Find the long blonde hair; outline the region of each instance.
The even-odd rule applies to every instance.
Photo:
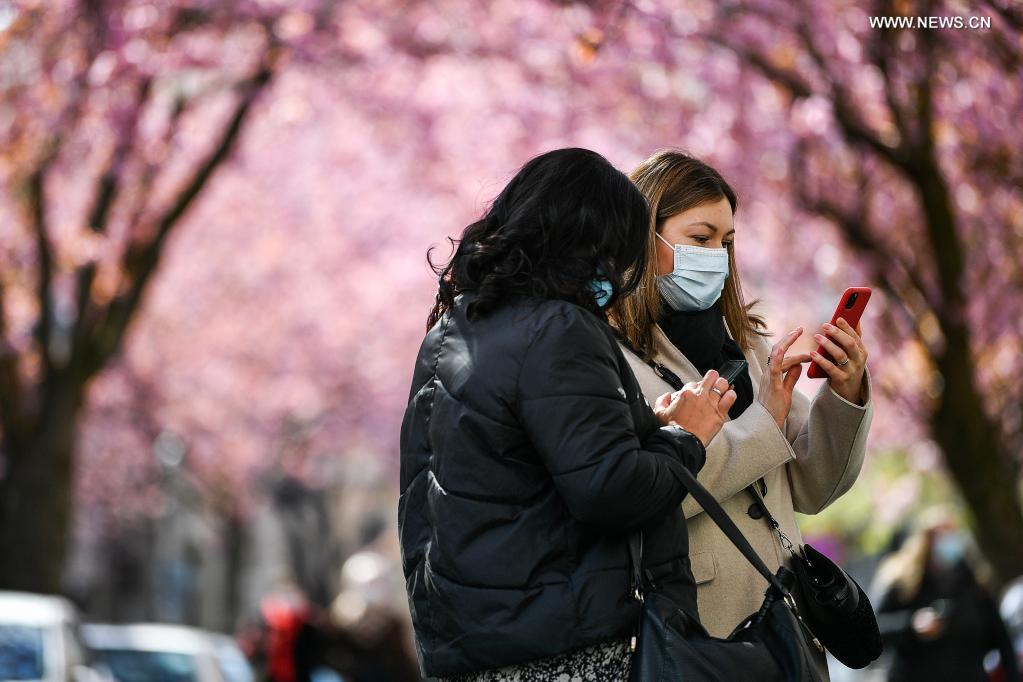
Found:
[[[648,263],[637,290],[615,305],[609,312],[610,320],[632,347],[647,360],[653,354],[653,330],[657,322],[661,301],[656,285],[657,270],[656,237],[666,219],[701,204],[727,199],[734,215],[738,204],[736,193],[717,171],[702,161],[682,151],[668,149],[657,152],[642,163],[629,176],[647,199],[650,211],[650,229],[647,234],[648,244]],[[744,351],[750,348],[754,335],[767,336],[763,319],[749,311],[758,301],[745,305],[733,247],[728,245],[729,275],[721,295],[721,306],[724,318],[733,338]]]
[[[912,600],[919,593],[929,562],[933,545],[939,531],[943,529],[959,529],[953,511],[947,506],[934,506],[922,512],[915,525],[915,531],[904,542],[901,547],[883,560],[877,569],[872,590],[877,596],[890,589],[895,590],[899,598],[904,602]],[[996,582],[993,570],[980,554],[971,540],[967,545],[962,559],[969,567],[978,583],[986,589],[992,590]]]

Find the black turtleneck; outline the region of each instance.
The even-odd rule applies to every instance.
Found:
[[[729,360],[746,360],[740,346],[727,333],[719,300],[704,311],[675,311],[663,304],[658,323],[670,341],[696,368],[702,375],[711,369],[717,370]],[[733,420],[743,413],[751,404],[754,398],[752,382],[747,368],[736,379],[732,386],[738,397],[729,411],[729,415]]]

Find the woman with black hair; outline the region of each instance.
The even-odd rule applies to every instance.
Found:
[[[628,678],[628,642],[638,623],[639,603],[631,598],[627,537],[636,528],[644,531],[644,570],[660,590],[695,616],[695,588],[689,564],[686,528],[680,505],[686,492],[678,478],[682,466],[696,473],[704,462],[704,446],[718,431],[736,396],[714,372],[657,401],[656,411],[646,403],[602,310],[637,286],[647,260],[647,212],[645,200],[628,179],[595,152],[563,148],[527,162],[481,219],[466,228],[450,261],[439,270],[439,292],[418,357],[401,435],[401,488],[399,526],[405,577],[421,667],[426,676],[471,680],[555,680],[566,674],[573,679],[610,681]]]

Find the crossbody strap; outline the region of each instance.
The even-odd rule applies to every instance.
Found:
[[[794,544],[783,531],[780,524],[770,511],[763,496],[754,483],[746,489],[752,495],[764,516],[765,520],[779,539],[780,546],[792,555],[797,557],[797,553]]]
[[[656,375],[672,387],[676,391],[680,390],[684,387],[685,383],[680,377],[663,365],[654,361],[650,358],[646,358],[639,350],[635,348],[625,336],[615,329],[617,340],[634,355],[650,367]]]
[[[690,494],[701,506],[707,514],[745,558],[770,584],[782,596],[789,592],[758,556],[742,533],[720,505],[688,469],[682,468],[680,472],[680,481]],[[642,572],[642,532],[636,532],[629,537],[629,549],[634,581],[633,588],[641,598],[643,589]]]

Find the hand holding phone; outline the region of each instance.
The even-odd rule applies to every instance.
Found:
[[[709,370],[701,380],[686,383],[680,390],[660,396],[653,407],[655,415],[662,424],[677,424],[696,437],[706,446],[720,430],[727,416],[728,411],[736,400],[736,394],[725,385],[715,370]]]
[[[858,325],[863,312],[870,298],[872,291],[869,287],[850,287],[845,290],[832,316],[830,324],[834,326],[841,317],[853,328]],[[812,361],[808,369],[807,376],[811,378],[828,378],[827,374],[816,361]],[[816,352],[830,362],[839,364],[822,344],[817,347]]]

